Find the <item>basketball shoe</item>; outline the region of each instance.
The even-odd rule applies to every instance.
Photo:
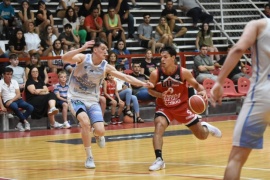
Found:
[[[106,143],[105,142],[105,137],[104,136],[98,137],[100,136],[95,136],[96,142],[100,148],[104,148]]]
[[[92,169],[94,169],[96,167],[94,161],[93,157],[88,157],[85,162],[85,168]]]
[[[208,129],[211,135],[215,137],[220,138],[222,137],[222,133],[217,127],[213,126],[206,122],[201,122],[202,127],[203,126],[206,126]]]
[[[31,130],[30,125],[31,124],[27,122],[23,123],[25,124],[25,131],[30,131]]]
[[[149,168],[150,171],[155,171],[163,169],[165,169],[165,163],[159,156],[156,160]]]

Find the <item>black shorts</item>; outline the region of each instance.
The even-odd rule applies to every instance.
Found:
[[[142,40],[141,43],[141,47],[148,48],[148,44],[150,40]]]

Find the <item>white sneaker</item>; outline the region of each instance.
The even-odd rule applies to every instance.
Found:
[[[57,129],[63,128],[64,125],[60,123],[59,124],[56,120],[54,124],[55,125],[51,125],[52,128],[59,128]]]
[[[159,156],[156,160],[149,168],[150,171],[155,171],[160,170],[165,168],[165,163]]]
[[[55,115],[59,113],[59,110],[56,108],[54,107],[50,109],[48,113],[50,115]]]
[[[213,126],[206,122],[201,122],[201,125],[206,126],[208,129],[211,135],[215,137],[220,138],[222,137],[222,133],[217,127]]]
[[[63,123],[63,128],[68,129],[72,128],[71,127],[71,126],[68,121],[67,121]]]
[[[26,124],[25,122],[25,131],[30,131],[31,130],[30,125],[31,124],[27,122]]]
[[[100,136],[95,136],[96,142],[100,148],[104,148],[105,146],[105,137],[104,136],[98,137]]]
[[[15,128],[16,129],[22,132],[26,130],[24,129],[23,126],[21,122],[19,122]]]
[[[7,114],[8,119],[10,119],[14,118],[13,114],[9,114],[11,113]]]
[[[85,168],[92,169],[94,169],[96,167],[94,161],[93,157],[88,157],[85,162]]]

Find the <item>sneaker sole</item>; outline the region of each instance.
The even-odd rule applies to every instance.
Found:
[[[21,130],[16,127],[15,130],[18,130],[20,132],[25,132],[25,129]]]
[[[55,115],[59,113],[59,110],[55,110],[50,113],[47,114],[51,115]]]
[[[85,166],[86,169],[95,169],[97,167],[89,167]]]
[[[149,167],[149,171],[156,171],[160,170],[165,169],[165,162],[162,167],[157,169],[150,169]]]

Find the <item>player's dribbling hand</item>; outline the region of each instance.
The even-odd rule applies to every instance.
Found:
[[[222,101],[223,89],[222,85],[220,83],[216,82],[210,92],[210,101],[213,107],[217,106],[216,105],[216,102],[218,102],[218,104],[221,104]]]
[[[197,94],[202,96],[205,101],[209,100],[208,99],[207,94],[205,90],[198,92]]]

